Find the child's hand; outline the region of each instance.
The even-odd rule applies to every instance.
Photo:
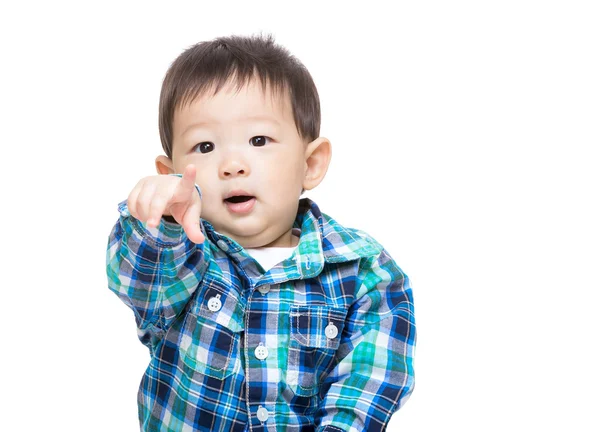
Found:
[[[190,163],[185,169],[182,177],[167,175],[159,175],[149,176],[140,180],[129,195],[127,202],[128,208],[131,215],[142,222],[146,222],[149,227],[157,227],[162,215],[172,216],[183,228],[190,240],[197,244],[204,242],[205,238],[200,229],[201,199],[195,187],[196,166]]]

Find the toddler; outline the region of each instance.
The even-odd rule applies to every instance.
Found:
[[[119,218],[109,235],[106,258],[108,287],[133,310],[139,339],[150,350],[150,361],[140,383],[137,402],[142,431],[384,431],[393,413],[407,401],[414,387],[413,355],[416,339],[412,290],[408,279],[381,244],[362,231],[340,225],[301,193],[316,187],[325,177],[331,157],[331,142],[320,135],[320,102],[313,80],[303,64],[269,36],[226,36],[191,46],[172,63],[164,79],[159,102],[159,129],[164,152],[155,162],[158,174],[141,179],[126,199],[118,204]]]

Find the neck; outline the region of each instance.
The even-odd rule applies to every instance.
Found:
[[[263,245],[262,247],[296,247],[299,242],[299,238],[292,234],[292,230],[288,230],[284,234],[272,242],[268,244]]]

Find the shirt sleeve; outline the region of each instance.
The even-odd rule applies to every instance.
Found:
[[[109,234],[106,256],[106,268],[109,288],[134,312],[139,340],[153,352],[157,342],[161,340],[169,326],[184,308],[199,285],[206,267],[204,256],[204,244],[196,244],[189,240],[183,228],[177,223],[169,222],[162,217],[158,227],[149,227],[131,215],[127,206],[127,199],[118,204],[119,218]],[[196,185],[196,189],[201,196],[200,188]],[[205,236],[203,224],[199,224]]]
[[[325,380],[321,392],[321,400],[316,420],[317,432],[372,432],[385,430],[391,417],[408,399],[414,388],[413,358],[416,339],[413,298],[409,279],[384,249],[379,255],[361,261],[358,275],[356,299],[349,311],[336,356],[337,363]]]

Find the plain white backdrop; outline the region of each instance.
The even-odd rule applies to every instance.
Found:
[[[600,431],[599,261],[600,109],[600,14],[596,1],[521,1],[303,2],[24,2],[0,7],[2,61],[0,87],[1,128],[5,166],[1,173],[3,242],[2,281],[2,430],[138,431],[136,392],[150,355],[137,338],[133,313],[108,289],[105,270],[107,236],[118,217],[117,207],[141,177],[155,174],[154,159],[162,150],[158,134],[158,99],[162,80],[170,63],[191,44],[226,34],[270,33],[308,67],[319,90],[322,109],[322,134],[333,142],[333,160],[323,184],[306,194],[342,224],[365,230],[382,243],[412,280],[417,321],[416,388],[406,405],[392,417],[389,431]]]

